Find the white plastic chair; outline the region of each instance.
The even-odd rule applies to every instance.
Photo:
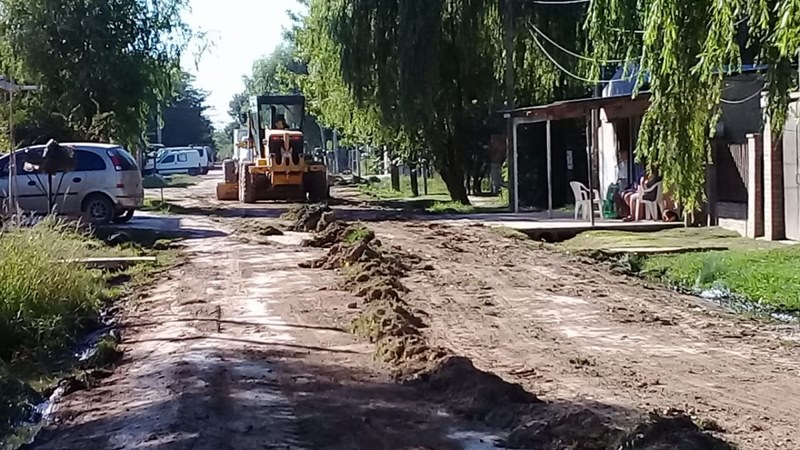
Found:
[[[640,186],[639,192],[637,192],[636,213],[636,221],[640,220],[641,205],[643,204],[645,208],[645,220],[660,220],[659,212],[665,210],[665,202],[663,197],[662,182],[659,182],[647,189],[644,189]],[[644,195],[652,192],[656,190],[656,199],[653,201],[645,200]]]
[[[577,181],[569,182],[575,198],[575,220],[578,220],[579,215],[582,215],[583,220],[589,220],[590,216],[588,215],[594,212],[600,214],[602,211],[602,200],[597,189],[594,190],[594,203],[590,196],[590,190],[583,184]],[[598,206],[597,211],[593,211],[593,203]]]

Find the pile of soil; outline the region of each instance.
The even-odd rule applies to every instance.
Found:
[[[331,209],[325,204],[307,204],[296,207],[281,216],[282,219],[294,222],[287,227],[288,231],[305,232],[315,232],[320,231],[325,228],[333,221],[333,217]],[[320,226],[321,222],[324,225]]]
[[[635,428],[618,439],[608,447],[609,449],[636,450],[668,450],[672,449],[691,450],[734,450],[731,445],[703,431],[693,422],[692,418],[680,411],[669,411],[664,415],[657,413],[652,413],[648,419],[638,424]]]
[[[376,357],[393,366],[397,380],[416,386],[460,416],[485,423],[495,428],[512,430],[506,443],[507,448],[519,448],[591,450],[619,450],[630,449],[653,450],[679,449],[696,450],[729,450],[728,445],[699,429],[690,418],[678,413],[668,417],[654,415],[627,433],[615,427],[603,416],[589,409],[566,412],[541,400],[518,384],[507,382],[497,375],[477,369],[469,359],[452,355],[448,350],[430,345],[424,335],[425,323],[403,298],[409,292],[402,280],[420,260],[398,250],[385,248],[373,233],[336,221],[311,241],[317,246],[331,245],[326,255],[303,266],[328,270],[341,269],[345,277],[343,287],[361,299],[361,309],[352,322],[351,332],[376,344]]]
[[[332,213],[323,213],[317,225],[317,232],[310,238],[303,241],[301,245],[305,247],[326,248],[333,246],[333,245],[346,239],[346,236],[354,231],[353,227],[342,221],[337,221]]]

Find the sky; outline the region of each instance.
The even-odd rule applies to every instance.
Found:
[[[190,9],[184,14],[184,19],[193,29],[207,34],[208,48],[199,52],[202,45],[201,40],[193,43],[191,50],[184,54],[182,60],[183,69],[197,76],[195,86],[209,93],[207,115],[215,125],[221,127],[231,120],[227,113],[229,102],[233,96],[244,89],[243,76],[249,74],[254,61],[260,57],[269,54],[281,41],[283,28],[290,24],[286,11],[290,9],[299,10],[299,5],[293,0],[190,0]]]

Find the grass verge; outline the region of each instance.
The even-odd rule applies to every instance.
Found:
[[[153,250],[142,248],[137,242],[128,242],[113,246],[95,238],[73,224],[47,219],[32,227],[5,227],[0,233],[0,442],[12,442],[4,439],[18,425],[32,417],[33,406],[42,400],[42,394],[60,378],[73,372],[77,367],[71,350],[89,333],[100,326],[100,311],[109,307],[111,301],[150,283],[156,271],[165,263],[174,260],[168,252],[159,252],[159,264],[136,265],[120,271],[106,272],[89,268],[73,260],[88,257],[114,257],[152,254]],[[167,242],[163,239],[154,241],[152,248],[161,248]]]
[[[392,190],[390,178],[382,178],[377,182],[373,177],[371,183],[360,185],[359,188],[362,194],[377,200],[393,200],[413,197],[410,178],[409,176],[400,176],[400,191]],[[435,176],[428,179],[428,197],[433,196],[445,196],[449,198],[448,190],[443,180],[439,176]],[[424,181],[420,176],[419,181],[419,187],[420,195],[424,195]]]
[[[645,259],[642,266],[642,273],[646,276],[657,279],[669,284],[697,291],[716,289],[750,300],[770,309],[785,312],[800,312],[800,272],[797,265],[800,260],[800,248],[794,247],[769,249],[742,249],[713,252],[655,256]]]
[[[180,174],[166,176],[154,175],[143,178],[143,187],[147,189],[172,188],[186,188],[197,184],[200,180],[198,177]]]
[[[744,299],[773,311],[790,312],[800,312],[800,274],[797,270],[797,262],[800,258],[800,247],[771,242],[741,238],[737,233],[717,228],[681,228],[649,233],[606,231],[587,232],[561,244],[561,248],[574,253],[596,254],[609,249],[644,248],[651,249],[664,248],[689,250],[679,254],[622,254],[617,257],[616,263],[630,273],[693,292],[701,292],[714,289],[725,295]]]

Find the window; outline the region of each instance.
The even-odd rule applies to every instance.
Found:
[[[126,150],[122,148],[116,148],[111,151],[118,156],[120,161],[119,161],[122,171],[137,171],[139,170],[136,162],[131,154]]]
[[[203,158],[204,156],[204,149],[200,148],[195,149],[198,151],[200,157]]]
[[[100,156],[92,152],[83,150],[76,150],[75,154],[76,162],[76,171],[102,171],[106,170],[106,164]]]
[[[181,154],[178,154],[178,162],[188,162],[188,158],[187,154],[183,153],[179,153]]]
[[[173,154],[169,154],[160,161],[161,164],[171,164],[175,162],[175,155]]]

